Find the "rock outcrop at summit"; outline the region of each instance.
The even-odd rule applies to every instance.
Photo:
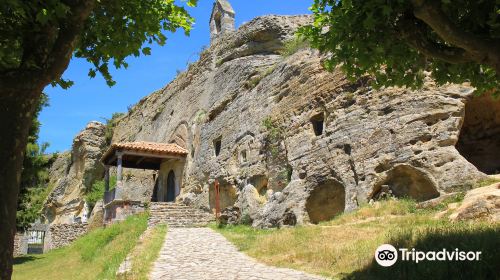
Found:
[[[343,212],[355,209],[362,203],[375,199],[385,190],[398,197],[411,197],[419,201],[435,198],[441,194],[467,189],[485,175],[456,149],[472,96],[473,89],[465,85],[436,86],[429,78],[421,90],[398,88],[371,89],[366,79],[351,83],[340,71],[326,72],[322,66],[322,56],[316,51],[306,48],[298,49],[292,54],[282,52],[299,27],[311,21],[308,16],[267,16],[257,18],[228,34],[220,34],[200,56],[199,60],[166,87],[142,99],[116,126],[112,142],[145,141],[177,144],[190,151],[183,169],[181,193],[177,201],[213,212],[215,205],[213,182],[217,179],[220,183],[222,208],[236,206],[241,210],[241,217],[259,227],[271,227],[323,221]],[[84,178],[95,178],[101,170],[95,156],[90,158],[87,173],[68,172],[55,197],[62,197],[70,177],[83,182],[64,199],[75,203],[58,202],[57,198],[51,198],[52,205],[68,205],[63,208],[49,207],[59,219],[66,217],[63,213],[79,208],[77,194],[86,186]],[[154,186],[153,172],[129,170],[125,191],[140,201],[150,201]],[[71,164],[71,170],[77,170],[78,164]],[[493,161],[487,170],[496,169]],[[94,147],[102,147],[98,140]]]
[[[51,223],[62,224],[73,223],[77,221],[85,222],[88,216],[89,208],[88,210],[84,199],[84,195],[91,187],[94,182],[101,179],[105,169],[99,161],[106,146],[105,133],[105,125],[98,122],[92,122],[74,138],[71,151],[59,155],[50,170],[50,180],[49,184],[55,188],[49,195],[42,211],[42,215],[46,222]]]

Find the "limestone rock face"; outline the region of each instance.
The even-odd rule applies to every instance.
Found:
[[[310,18],[303,16],[268,16],[255,19],[227,36],[222,35],[213,42],[211,47],[202,53],[199,60],[167,86],[140,101],[117,125],[112,141],[136,141],[175,142],[190,151],[184,169],[181,193],[178,199],[197,207],[214,210],[213,182],[216,178],[220,183],[222,208],[236,206],[253,221],[254,226],[267,227],[323,221],[341,213],[355,209],[361,203],[376,197],[382,186],[390,188],[393,194],[400,197],[409,196],[421,201],[437,197],[441,194],[470,188],[471,183],[486,176],[458,152],[455,146],[459,140],[467,105],[472,99],[473,89],[465,85],[436,86],[431,80],[426,80],[424,87],[417,91],[400,88],[387,88],[375,90],[367,86],[367,80],[350,83],[340,71],[328,72],[323,69],[321,55],[311,49],[302,49],[289,56],[280,55],[280,51],[293,36],[298,27],[309,22]],[[153,188],[152,184],[137,185],[133,188],[148,193]]]
[[[450,219],[454,221],[480,219],[492,222],[500,222],[500,182],[486,187],[479,188],[469,191],[464,198],[464,200],[460,206],[450,215]]]
[[[75,137],[71,151],[61,154],[56,160],[50,170],[50,180],[49,184],[55,188],[49,195],[43,209],[43,216],[48,223],[73,223],[75,220],[86,221],[88,212],[84,199],[85,191],[89,189],[96,180],[100,180],[103,175],[104,169],[102,165],[99,161],[106,146],[105,135],[105,127],[102,123],[96,122],[90,122],[86,128]]]
[[[183,172],[181,192],[177,201],[211,211],[215,208],[214,181],[219,180],[221,193],[221,208],[235,206],[258,227],[274,227],[324,221],[378,197],[380,191],[389,189],[391,194],[401,197],[408,196],[423,201],[448,193],[468,189],[473,182],[486,176],[466,159],[471,156],[466,147],[459,152],[456,143],[477,143],[478,139],[462,141],[464,123],[468,123],[467,106],[474,103],[473,89],[465,85],[436,86],[429,78],[418,92],[402,88],[371,89],[366,79],[352,83],[340,71],[326,72],[322,66],[322,56],[312,49],[300,49],[282,54],[287,42],[294,38],[297,29],[312,19],[306,16],[266,16],[255,19],[229,34],[220,34],[190,67],[164,88],[142,99],[116,126],[112,142],[145,141],[177,144],[189,150]],[[59,213],[75,213],[82,199],[68,194],[62,202],[63,193],[79,192],[93,176],[84,175],[73,161],[50,202]],[[146,201],[151,198],[154,186],[153,173],[146,171],[126,170],[132,179],[125,190],[131,198]],[[492,158],[482,172],[495,172],[497,162]],[[498,115],[493,114],[487,120],[493,128]],[[87,173],[92,174],[100,170],[97,163]],[[474,162],[482,161],[475,157]]]

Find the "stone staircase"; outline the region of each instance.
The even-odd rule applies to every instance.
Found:
[[[176,203],[158,202],[152,202],[150,208],[150,216],[148,222],[148,226],[150,227],[161,224],[166,224],[170,227],[201,227],[205,226],[211,221],[215,220],[214,215],[192,207]]]

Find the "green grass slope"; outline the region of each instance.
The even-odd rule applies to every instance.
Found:
[[[147,229],[147,214],[143,213],[128,218],[123,222],[112,225],[108,227],[94,230],[77,240],[69,246],[48,252],[47,254],[22,256],[15,259],[13,279],[18,280],[28,279],[32,280],[41,279],[71,279],[76,280],[80,279],[84,280],[95,279],[115,279],[115,275],[118,268],[127,255],[134,247],[139,237]]]

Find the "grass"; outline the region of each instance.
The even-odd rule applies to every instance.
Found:
[[[285,43],[282,50],[281,49],[280,54],[284,57],[288,57],[303,49],[309,48],[310,46],[309,42],[303,38],[301,37],[294,37],[294,38],[286,42]]]
[[[80,238],[70,245],[66,247],[54,250],[42,255],[32,255],[19,257],[15,259],[13,279],[28,279],[32,280],[41,279],[115,279],[115,275],[118,267],[135,245],[140,235],[144,232],[147,227],[147,214],[144,213],[127,218],[124,222],[115,224],[105,228],[96,229]]]
[[[475,279],[477,275],[483,279],[499,277],[498,270],[500,255],[496,251],[500,246],[500,225],[481,223],[452,223],[446,220],[433,218],[437,210],[417,209],[416,203],[410,200],[390,200],[372,205],[366,205],[354,212],[341,215],[330,221],[313,226],[264,230],[255,229],[245,226],[230,226],[214,229],[220,232],[240,249],[249,255],[267,264],[297,269],[337,279]],[[384,268],[375,263],[373,258],[376,247],[386,242],[397,247],[415,248],[423,251],[460,248],[462,250],[481,250],[484,257],[481,262],[421,262],[417,265],[407,262],[399,262],[391,268]]]
[[[478,188],[487,186],[500,182],[500,178],[496,177],[498,178],[493,177],[489,177],[485,179],[480,181],[475,185],[474,184],[473,188]]]
[[[152,268],[154,262],[158,257],[168,228],[164,225],[160,225],[155,227],[150,230],[147,230],[138,242],[136,246],[133,250],[131,254],[131,262],[132,264],[131,271],[121,279],[145,280],[149,279],[149,274]]]

